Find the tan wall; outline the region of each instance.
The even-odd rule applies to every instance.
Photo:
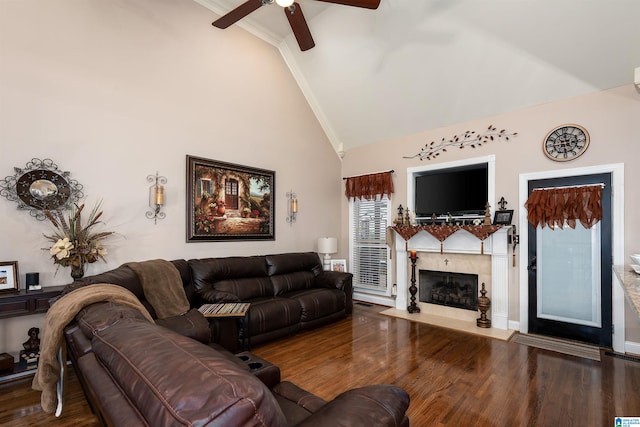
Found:
[[[4,178],[33,158],[51,158],[83,185],[88,206],[102,199],[107,226],[119,236],[108,241],[108,263],[90,264],[87,275],[119,266],[126,261],[159,258],[191,258],[317,250],[314,243],[319,236],[339,235],[340,162],[277,50],[240,29],[217,30],[211,26],[214,14],[191,0],[164,2],[154,0],[76,1],[2,0],[0,18],[0,177]],[[276,171],[276,240],[264,242],[185,242],[186,154]],[[69,283],[69,270],[62,267],[54,277],[55,267],[44,248],[48,245],[42,234],[50,231],[50,226],[16,210],[18,204],[0,198],[1,260],[18,260],[22,286],[26,272],[39,271],[43,286]],[[42,316],[30,316],[0,322],[0,352],[19,350],[29,327],[39,325]],[[147,175],[157,173],[166,177],[166,219],[154,223],[146,218],[148,186]],[[286,223],[286,191],[297,192],[300,206],[296,224]]]
[[[400,204],[406,207],[407,168],[496,154],[496,202],[502,196],[509,202],[507,209],[515,209],[514,220],[515,224],[520,208],[518,198],[518,183],[520,174],[598,165],[624,163],[625,176],[624,209],[625,250],[624,261],[629,263],[628,254],[640,252],[640,201],[637,185],[640,181],[640,170],[635,164],[640,158],[640,128],[637,123],[640,116],[640,94],[632,84],[602,92],[508,113],[497,116],[456,125],[350,150],[346,154],[343,160],[343,176],[349,176],[393,169],[395,190],[392,204],[394,209]],[[564,123],[576,123],[585,127],[590,134],[591,142],[587,152],[578,159],[565,163],[551,161],[545,157],[541,149],[542,141],[549,130]],[[500,129],[518,133],[517,137],[509,141],[493,141],[479,148],[450,149],[436,160],[403,159],[418,153],[426,143],[452,137],[468,130],[482,132],[491,124]],[[519,321],[519,289],[518,270],[519,258],[516,265],[510,272],[510,294],[509,317],[511,321]],[[626,339],[640,343],[640,324],[627,308],[626,319]],[[348,201],[343,196],[342,211],[342,224],[348,224]],[[348,230],[343,228],[342,239],[346,239]]]

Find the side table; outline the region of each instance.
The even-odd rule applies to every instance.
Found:
[[[198,309],[206,318],[237,318],[240,322],[240,326],[239,331],[242,335],[242,344],[243,350],[251,351],[250,316],[250,303],[216,303],[214,304],[204,304]]]
[[[53,287],[45,287],[41,290],[27,292],[25,289],[15,293],[0,293],[0,319],[5,319],[41,313],[46,313],[49,307],[49,300],[60,295],[65,286],[55,286]],[[13,368],[0,372],[0,384],[23,378],[35,374],[35,369],[31,367],[26,367],[15,362]]]
[[[40,291],[33,291],[29,292],[22,290],[18,293],[0,293],[0,319],[9,318],[40,313],[45,313],[49,307],[49,300],[60,295],[65,286],[56,286],[52,287],[45,287]]]

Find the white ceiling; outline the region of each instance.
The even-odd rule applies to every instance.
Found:
[[[633,83],[634,68],[640,67],[640,0],[382,0],[377,11],[331,4],[312,0],[297,0],[301,5],[317,47],[305,52],[300,52],[281,7],[274,4],[262,7],[236,24],[279,48],[283,56],[336,150],[351,148],[540,104]],[[221,16],[245,0],[194,0]],[[229,31],[212,27],[210,31]]]

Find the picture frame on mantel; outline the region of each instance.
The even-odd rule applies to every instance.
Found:
[[[508,210],[504,209],[506,210],[499,210],[495,211],[493,223],[493,225],[511,225],[514,212],[514,210]]]
[[[187,155],[187,219],[187,242],[245,240],[275,240],[275,175],[274,171]]]
[[[10,261],[8,262],[0,262],[0,293],[17,293],[20,291],[19,284],[18,261]]]

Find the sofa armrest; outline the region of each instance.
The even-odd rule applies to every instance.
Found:
[[[373,385],[347,391],[325,405],[299,424],[298,427],[337,426],[360,426],[364,427],[375,426],[409,426],[408,419],[406,415],[410,399],[408,394],[401,388],[391,385]]]
[[[235,295],[227,292],[219,291],[215,289],[199,290],[196,294],[206,303],[211,303],[234,302],[238,302],[241,300]]]
[[[341,290],[345,292],[346,298],[346,314],[350,314],[352,311],[352,296],[353,292],[352,279],[353,277],[352,273],[332,271],[322,271],[315,279],[315,286],[318,287],[333,288]]]
[[[316,286],[319,287],[334,288],[342,290],[345,290],[345,288],[350,287],[352,282],[352,274],[350,273],[334,271],[323,271],[315,278]]]
[[[182,335],[196,340],[206,344],[211,343],[211,331],[208,320],[198,310],[194,308],[180,315],[155,320],[156,324],[169,329]]]
[[[294,402],[299,406],[312,414],[328,403],[326,401],[304,390],[292,383],[287,381],[282,381],[272,388],[272,392],[290,401]]]

